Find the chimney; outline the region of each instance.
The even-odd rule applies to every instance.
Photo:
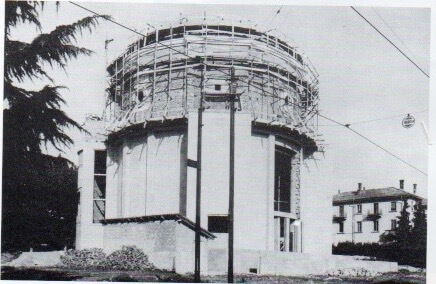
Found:
[[[404,190],[404,180],[400,180],[399,183],[400,181],[400,189],[403,190]]]
[[[417,184],[413,184],[413,194],[416,194],[417,192]]]
[[[361,191],[362,189],[362,183],[358,183],[358,191]]]

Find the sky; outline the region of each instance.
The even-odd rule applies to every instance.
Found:
[[[79,2],[85,7],[102,14],[111,15],[114,20],[134,29],[146,29],[148,23],[155,26],[163,22],[175,22],[182,16],[223,16],[227,19],[250,21],[261,30],[275,29],[295,41],[309,58],[319,74],[320,113],[349,126],[424,172],[428,172],[428,141],[422,123],[428,128],[429,90],[429,79],[349,7],[303,6],[277,5],[226,5],[119,3],[105,3]],[[321,117],[319,130],[326,145],[324,154],[315,154],[316,161],[307,162],[313,174],[309,175],[307,185],[333,192],[357,190],[357,182],[362,182],[367,189],[391,186],[399,187],[399,179],[404,179],[406,189],[411,191],[413,183],[418,183],[418,194],[425,197],[428,189],[427,176],[406,165],[344,127],[337,126]],[[90,35],[86,31],[76,44],[94,51],[93,56],[83,56],[69,62],[66,71],[47,68],[57,84],[67,86],[68,90],[61,91],[67,103],[63,109],[76,121],[83,122],[87,113],[101,114],[104,97],[105,81],[105,65],[123,52],[127,45],[136,39],[135,34],[112,23],[101,20],[101,25]],[[355,7],[371,22],[425,71],[429,73],[430,55],[430,8]],[[53,3],[49,3],[41,14],[42,32],[49,32],[58,25],[71,23],[91,14],[67,2],[61,2],[58,12]],[[12,38],[29,41],[39,32],[33,26],[21,25],[12,32]],[[69,131],[77,143],[62,154],[76,163],[82,135],[76,131]],[[415,125],[408,129],[402,127],[401,121],[410,112],[416,119]],[[47,82],[26,82],[22,86],[37,89]],[[106,53],[104,46],[105,39],[113,39]],[[398,117],[363,123],[356,123],[391,116]],[[49,148],[49,153],[58,155],[53,149]]]

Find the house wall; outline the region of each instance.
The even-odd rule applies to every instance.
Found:
[[[395,200],[389,201],[377,202],[382,213],[380,218],[378,219],[379,223],[379,231],[375,232],[373,229],[373,221],[369,220],[365,220],[365,217],[368,212],[373,212],[374,208],[374,202],[370,202],[362,203],[362,214],[357,213],[357,203],[355,208],[354,221],[353,220],[353,206],[350,204],[344,204],[344,211],[347,217],[344,223],[344,233],[339,232],[339,223],[333,223],[333,244],[337,244],[338,242],[353,241],[353,223],[354,225],[354,242],[379,242],[381,234],[388,233],[391,229],[391,220],[398,220],[404,202],[400,200],[396,200],[397,206],[397,211],[391,211],[391,203]],[[413,217],[412,214],[415,201],[411,199],[408,199],[410,218],[411,221]],[[357,222],[362,221],[362,233],[357,232]],[[339,206],[334,205],[333,208],[333,214],[339,214]]]

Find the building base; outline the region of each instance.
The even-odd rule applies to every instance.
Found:
[[[178,214],[154,215],[153,216],[106,220],[103,224],[103,250],[108,253],[127,245],[135,246],[141,249],[149,256],[149,260],[159,269],[171,270],[181,274],[192,273],[194,269],[194,240],[195,235],[193,222]],[[399,270],[396,262],[389,262],[358,260],[351,256],[323,256],[304,253],[243,249],[234,248],[234,272],[238,274],[246,274],[251,273],[255,274],[293,276],[324,275],[339,269],[364,269],[376,273],[395,272]],[[201,273],[205,275],[217,275],[227,273],[227,264],[228,256],[226,243],[222,238],[218,238],[202,228],[201,235]]]

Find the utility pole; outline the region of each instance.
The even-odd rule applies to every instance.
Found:
[[[197,166],[196,189],[196,206],[195,239],[195,269],[194,282],[199,283],[201,282],[200,276],[200,272],[201,244],[201,181],[201,167],[202,145],[202,128],[203,124],[202,119],[204,109],[203,108],[204,79],[204,74],[206,67],[204,64],[204,68],[202,71],[202,88],[200,97],[200,101],[198,111],[198,125],[197,148],[197,161],[196,166]]]
[[[230,98],[229,97],[230,105],[230,157],[229,180],[229,200],[228,227],[229,231],[228,248],[228,283],[233,283],[234,281],[233,263],[234,253],[233,242],[234,244],[234,168],[235,146],[235,105],[236,89],[235,70],[232,66],[231,71]]]

